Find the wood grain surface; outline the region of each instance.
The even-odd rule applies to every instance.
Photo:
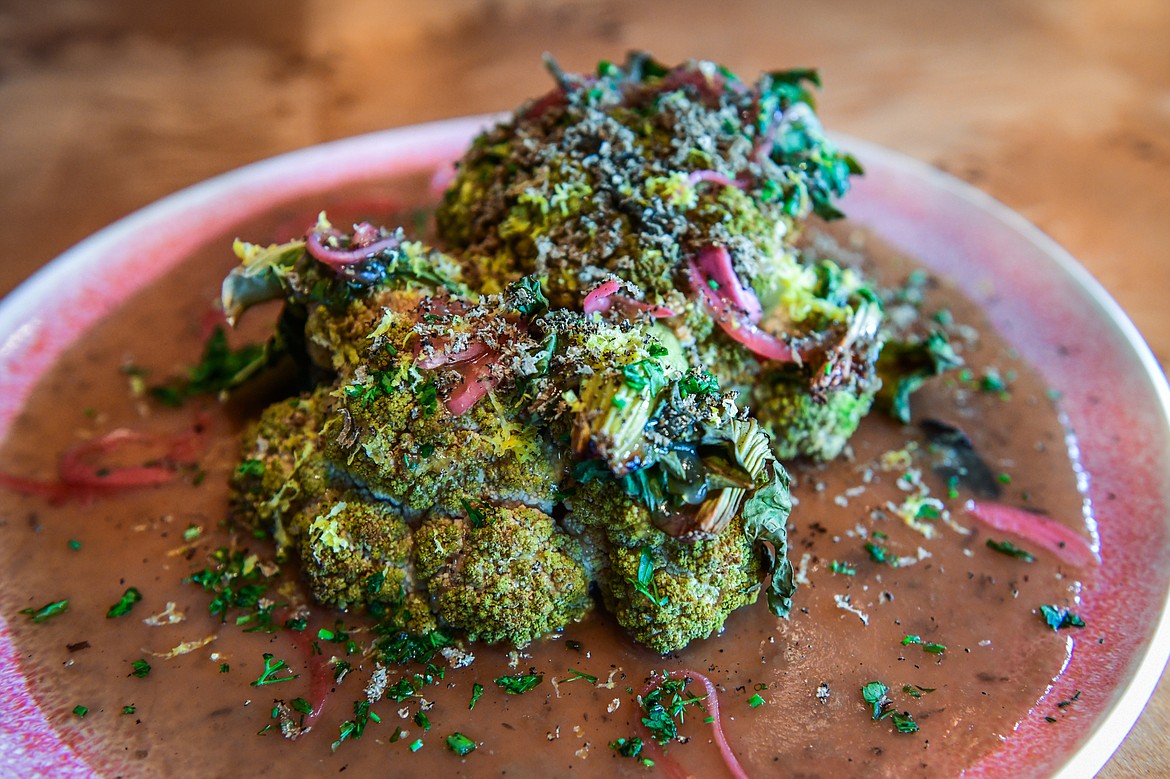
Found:
[[[1033,221],[1077,256],[1128,312],[1164,367],[1170,357],[1170,3],[1165,0],[1065,0],[949,2],[942,0],[844,0],[821,2],[650,0],[634,3],[581,0],[430,0],[203,0],[193,3],[128,0],[0,0],[0,296],[86,234],[176,189],[252,161],[322,141],[418,121],[508,109],[550,87],[539,57],[548,50],[568,69],[591,68],[599,58],[620,58],[631,48],[647,49],[666,62],[693,56],[721,61],[746,76],[777,67],[815,65],[826,81],[820,109],[827,126],[905,152],[970,181]],[[1101,777],[1170,776],[1170,685],[1164,680],[1138,723]]]

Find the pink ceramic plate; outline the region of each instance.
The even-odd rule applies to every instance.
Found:
[[[976,190],[925,165],[859,141],[844,139],[842,143],[859,156],[868,171],[843,206],[851,218],[960,286],[987,311],[1004,336],[1060,393],[1079,443],[1101,540],[1102,571],[1097,588],[1085,592],[1080,612],[1104,642],[1080,641],[1054,694],[1084,693],[1075,715],[1054,729],[1038,717],[1029,718],[1003,746],[969,771],[974,777],[1091,776],[1101,767],[1132,725],[1152,691],[1170,652],[1170,624],[1166,612],[1170,571],[1170,392],[1156,362],[1128,319],[1093,279],[1059,246],[1005,207]],[[484,118],[479,117],[383,132],[315,147],[262,162],[184,190],[114,224],[58,258],[0,304],[0,439],[5,435],[38,378],[79,335],[133,293],[185,259],[205,238],[293,199],[334,192],[345,186],[437,170],[459,155]],[[93,776],[93,771],[51,730],[29,693],[5,623],[0,625],[0,775]],[[128,244],[139,248],[133,255],[120,250]]]

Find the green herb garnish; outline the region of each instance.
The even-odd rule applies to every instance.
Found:
[[[889,553],[886,548],[872,542],[866,542],[864,547],[874,562],[881,563],[886,563],[890,562]]]
[[[23,609],[18,613],[28,615],[30,620],[35,623],[41,623],[68,610],[69,602],[68,598],[58,601],[49,603],[37,609],[29,608]]]
[[[275,659],[273,654],[264,652],[263,657],[265,664],[265,668],[260,677],[250,683],[251,686],[261,686],[288,681],[298,678],[300,674],[293,674],[279,678],[275,676],[280,670],[290,670],[284,660],[279,659]]]
[[[596,684],[599,677],[569,668],[570,675],[561,681],[566,682],[581,679],[587,680],[590,684]]]
[[[668,603],[668,598],[664,596],[658,596],[656,583],[654,579],[654,564],[652,550],[647,546],[642,546],[640,554],[639,565],[636,579],[630,581],[636,591],[642,594],[656,606],[663,607]]]
[[[476,744],[473,740],[458,732],[455,732],[448,736],[446,740],[448,747],[456,754],[460,756],[465,756],[476,749]]]
[[[1040,614],[1047,624],[1055,631],[1063,628],[1072,627],[1081,628],[1085,627],[1085,623],[1082,618],[1070,610],[1061,608],[1054,605],[1041,605],[1039,609]]]
[[[478,683],[473,683],[472,692],[470,703],[468,709],[472,710],[484,692],[484,687]]]
[[[88,714],[89,710],[87,706],[81,705],[77,705],[72,709],[72,713],[76,716],[80,718],[84,718]]]
[[[878,680],[867,684],[861,688],[862,697],[864,701],[873,706],[873,712],[872,719],[876,720],[880,718],[885,706],[888,702],[888,694],[889,688]]]
[[[355,715],[353,720],[345,720],[339,727],[339,738],[330,746],[334,752],[344,740],[360,738],[368,722],[380,723],[381,719],[378,715],[370,710],[370,703],[367,699],[354,702],[354,709]]]
[[[1011,556],[1029,563],[1035,561],[1035,556],[1031,553],[1014,545],[1013,543],[1007,540],[999,541],[988,539],[986,545],[991,549],[1006,555]]]
[[[494,682],[509,694],[523,694],[533,689],[543,681],[543,674],[525,674],[523,675],[504,676],[494,679]]]
[[[145,678],[152,671],[150,664],[144,659],[139,659],[132,662],[132,670],[131,675],[140,678]]]
[[[675,679],[666,678],[644,696],[641,703],[645,716],[641,720],[659,744],[664,744],[677,737],[677,726],[675,720],[684,721],[686,706],[697,706],[701,709],[706,696],[697,697],[686,692],[686,688],[692,680],[689,676]]]

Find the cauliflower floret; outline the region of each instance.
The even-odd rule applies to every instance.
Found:
[[[344,608],[353,604],[394,600],[402,593],[413,589],[411,578],[412,533],[404,518],[389,504],[371,499],[352,490],[338,495],[330,504],[322,500],[317,511],[302,513],[305,530],[299,537],[299,550],[303,571],[308,579],[315,597],[323,603]]]
[[[772,435],[776,456],[783,460],[804,456],[817,460],[829,460],[838,456],[869,410],[874,400],[874,392],[872,388],[859,392],[851,387],[828,392],[820,402],[807,392],[802,383],[788,382],[779,377],[774,377],[775,381],[754,393],[756,402],[754,409],[761,422]]]
[[[661,654],[677,650],[697,638],[704,638],[721,628],[729,613],[756,600],[761,588],[762,571],[759,556],[753,549],[754,539],[747,531],[742,517],[737,517],[713,540],[688,542],[673,538],[654,526],[649,509],[621,492],[617,485],[594,482],[582,486],[571,502],[572,511],[565,525],[579,533],[596,555],[591,561],[607,609],[635,639]]]
[[[281,553],[297,537],[302,529],[290,523],[291,518],[308,506],[315,505],[326,490],[338,477],[320,451],[319,430],[331,401],[325,391],[319,389],[310,395],[290,398],[269,406],[244,433],[242,459],[232,475],[232,514],[237,521],[271,532]]]
[[[561,530],[546,513],[527,507],[470,503],[463,517],[435,517],[423,523],[415,535],[415,563],[418,574],[430,591],[434,610],[446,624],[464,630],[471,639],[523,646],[540,637],[581,619],[590,608],[589,579],[583,564],[580,544]]]

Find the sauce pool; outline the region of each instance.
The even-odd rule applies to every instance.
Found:
[[[131,363],[159,381],[197,359],[207,332],[202,322],[232,260],[224,234],[83,337],[42,380],[0,450],[0,472],[50,477],[59,452],[122,427],[164,437],[183,433],[205,411],[211,432],[197,469],[186,469],[171,483],[55,505],[42,498],[0,492],[0,601],[34,694],[52,725],[103,776],[379,775],[644,776],[668,767],[659,750],[654,770],[613,751],[610,742],[643,734],[637,698],[652,673],[694,668],[716,684],[726,741],[749,776],[955,775],[1001,744],[1026,717],[1062,717],[1065,707],[1045,696],[1070,653],[1077,629],[1053,631],[1036,612],[1043,603],[1074,607],[1081,586],[1091,586],[1095,568],[1074,566],[1059,555],[983,524],[962,508],[974,494],[933,471],[939,456],[917,425],[904,427],[875,411],[864,422],[845,456],[825,465],[789,463],[797,502],[790,521],[790,557],[800,582],[790,621],[774,619],[762,601],[731,615],[724,632],[663,658],[636,645],[602,612],[516,653],[499,646],[467,645],[475,661],[459,668],[436,656],[445,676],[406,701],[378,700],[362,736],[331,748],[364,692],[374,663],[340,644],[314,638],[340,621],[360,647],[370,644],[367,618],[314,606],[305,634],[253,632],[209,614],[207,593],[185,580],[220,546],[239,546],[271,558],[271,544],[225,525],[228,476],[237,463],[237,432],[279,389],[270,378],[224,402],[201,398],[170,410],[132,396],[124,366]],[[1080,537],[1086,537],[1082,502],[1059,414],[1036,375],[1011,352],[972,304],[943,284],[927,283],[923,311],[943,310],[976,332],[963,347],[970,379],[956,373],[930,382],[911,401],[915,422],[933,418],[961,428],[997,477],[1002,503],[1041,510]],[[847,227],[836,226],[813,240],[816,247],[889,286],[900,285],[916,269],[913,263]],[[271,727],[274,700],[314,699],[313,668],[334,655],[356,669],[330,688],[309,732],[292,742]],[[687,775],[711,777],[727,773],[704,712],[690,711],[680,731],[688,740],[665,747],[668,760]],[[253,240],[281,240],[309,209],[290,206],[236,231]],[[910,713],[919,731],[898,733],[891,718],[876,720],[860,689],[878,680],[888,687],[894,711]],[[911,494],[941,498],[950,517],[926,518],[930,538],[897,516]],[[519,673],[543,674],[542,683],[524,695],[507,695],[492,680]],[[286,662],[295,679],[259,686],[267,653]],[[68,611],[38,624],[18,612],[68,597]],[[294,603],[308,600],[291,565],[279,598]],[[125,617],[105,616],[129,586],[143,595]],[[476,741],[477,749],[462,758],[447,748],[446,737],[457,731]],[[238,340],[262,339],[271,322],[257,311]],[[986,546],[1007,539],[1036,556],[1030,563]],[[994,372],[1008,378],[1005,389],[984,389],[980,379]],[[152,667],[142,679],[131,672],[140,658]],[[388,669],[391,682],[421,668]],[[473,710],[468,707],[476,683],[486,689]],[[353,214],[390,224],[393,216]],[[423,709],[431,729],[415,723]]]

